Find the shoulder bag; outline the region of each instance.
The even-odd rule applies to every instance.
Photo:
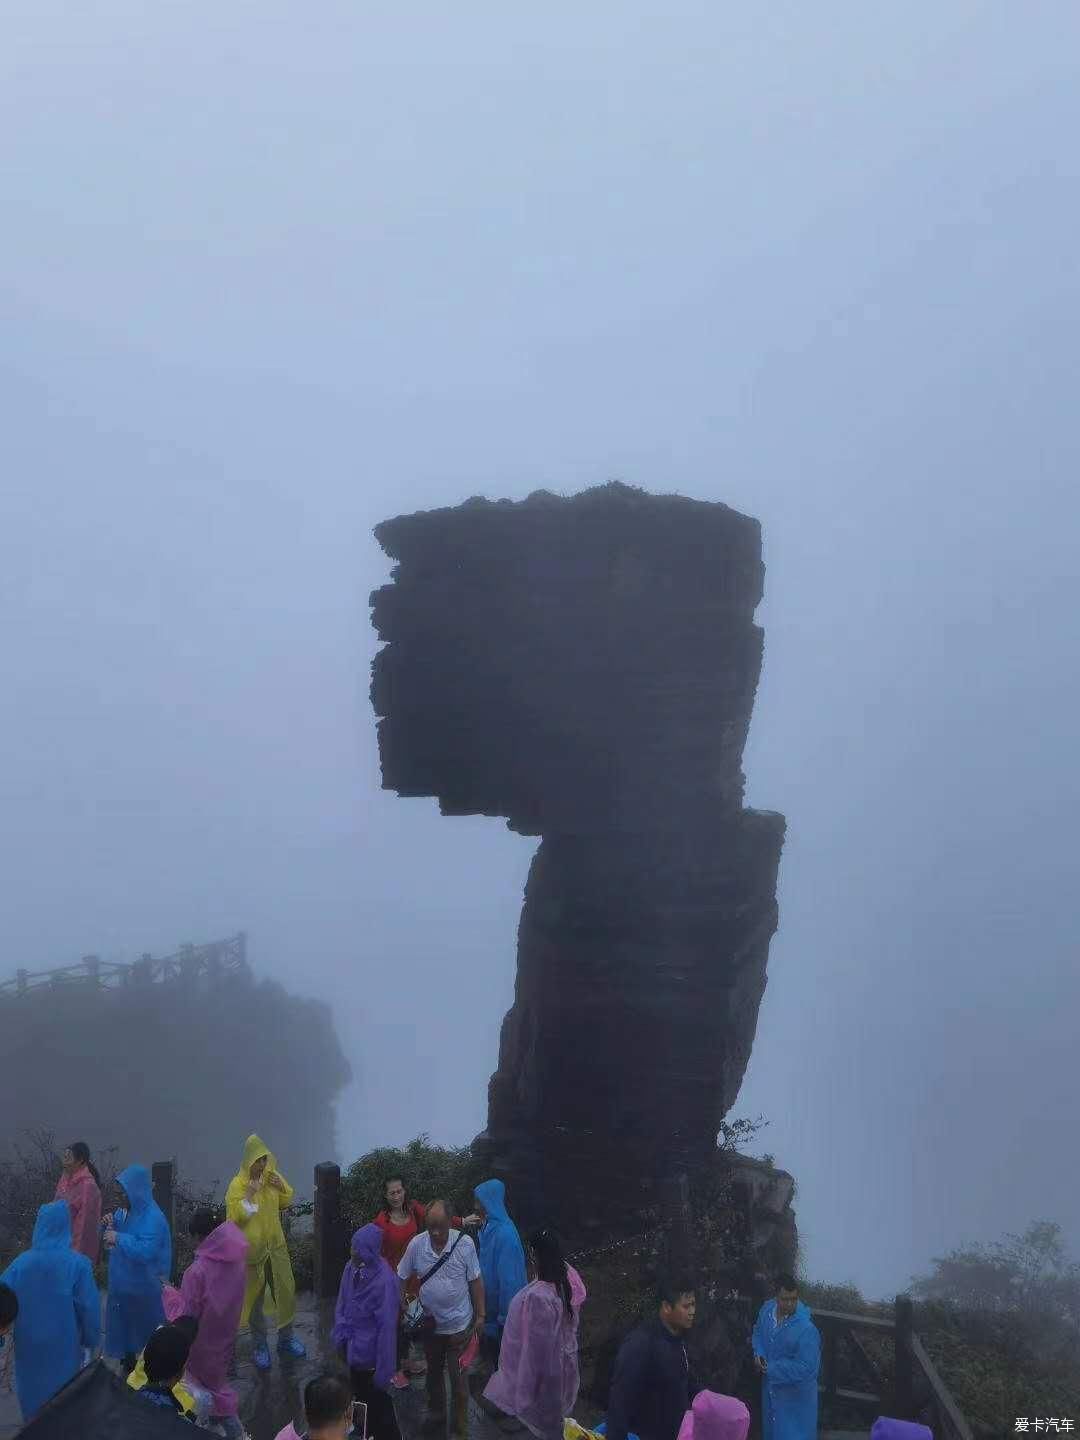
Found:
[[[411,1339],[421,1339],[433,1333],[435,1328],[435,1318],[425,1310],[418,1297],[411,1302],[404,1313],[402,1327],[406,1335]],[[419,1280],[419,1289],[450,1259],[463,1238],[467,1238],[462,1230],[455,1241]]]

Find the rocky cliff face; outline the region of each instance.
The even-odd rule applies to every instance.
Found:
[[[374,625],[386,645],[375,660],[372,691],[385,787],[407,796],[437,795],[442,813],[502,815],[518,833],[543,836],[529,876],[519,934],[516,997],[502,1030],[498,1070],[490,1082],[488,1127],[477,1143],[509,1185],[519,1219],[551,1218],[572,1236],[637,1220],[653,1201],[658,1176],[703,1165],[713,1151],[720,1119],[735,1099],[750,1053],[777,911],[774,891],[785,823],[780,815],[744,809],[741,761],[762,659],[762,632],[752,621],[764,584],[759,525],[723,505],[650,495],[614,483],[565,500],[540,491],[521,503],[470,500],[459,507],[387,520],[374,533],[396,564],[392,582],[372,595]]]

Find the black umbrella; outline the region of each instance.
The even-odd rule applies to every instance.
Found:
[[[18,1434],[18,1440],[95,1440],[169,1440],[192,1439],[193,1426],[179,1416],[147,1402],[99,1361],[82,1371],[52,1398]]]

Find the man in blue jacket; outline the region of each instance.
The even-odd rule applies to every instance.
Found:
[[[821,1349],[820,1335],[813,1323],[809,1309],[798,1297],[798,1283],[792,1275],[785,1273],[777,1277],[777,1296],[762,1306],[755,1325],[752,1340],[755,1364],[762,1377],[763,1440],[813,1440],[817,1433],[818,1383]]]
[[[508,1309],[514,1297],[527,1283],[524,1251],[517,1229],[507,1213],[505,1202],[505,1188],[501,1180],[493,1179],[481,1183],[474,1192],[477,1216],[483,1225],[479,1237],[479,1256],[486,1300],[486,1314],[484,1350],[493,1367],[497,1366]]]

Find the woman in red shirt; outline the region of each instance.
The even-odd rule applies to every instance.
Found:
[[[396,1273],[398,1265],[410,1241],[426,1227],[426,1207],[409,1197],[402,1179],[398,1176],[386,1179],[384,1187],[386,1204],[372,1220],[383,1232],[381,1253]]]

